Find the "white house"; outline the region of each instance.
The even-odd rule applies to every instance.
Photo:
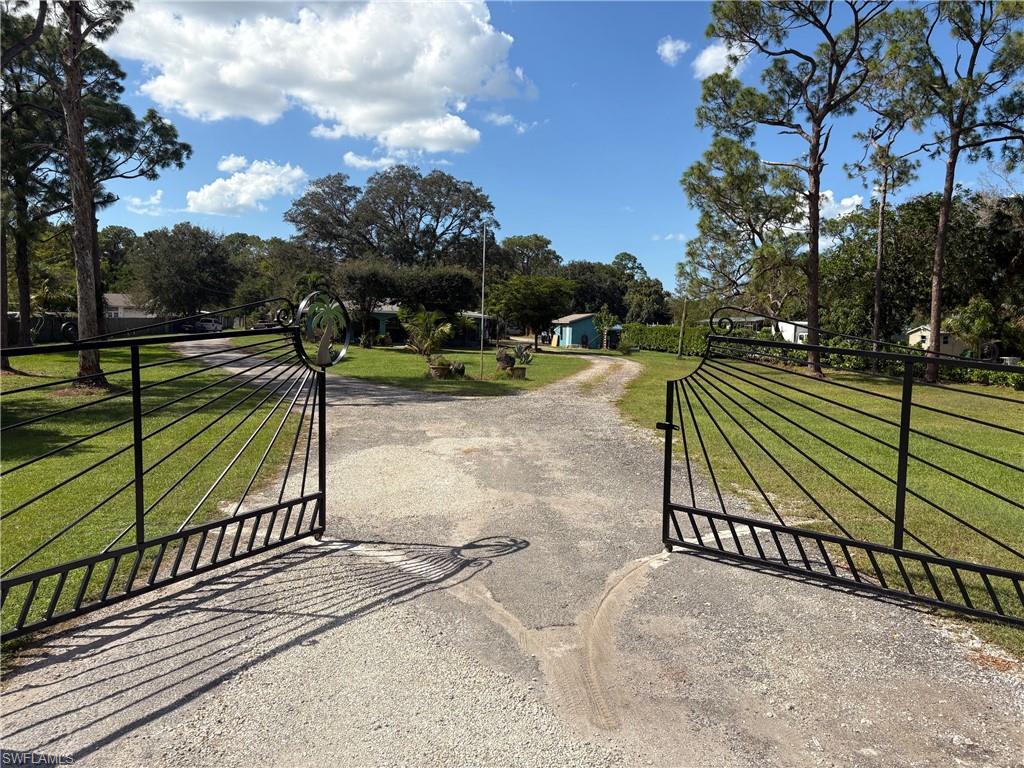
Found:
[[[154,318],[159,317],[143,307],[138,306],[129,294],[123,293],[104,293],[104,312],[106,318]]]
[[[943,331],[941,335],[939,353],[957,356],[961,356],[971,348],[959,338],[947,331]],[[928,350],[931,338],[930,325],[925,324],[911,329],[907,333],[907,345],[912,346],[917,346]]]
[[[806,321],[799,321],[789,322],[779,321],[777,324],[779,333],[782,337],[784,341],[791,343],[806,343],[808,334],[808,327]]]

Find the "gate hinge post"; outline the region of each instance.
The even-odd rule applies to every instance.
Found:
[[[139,549],[143,548],[145,540],[144,517],[145,513],[143,450],[141,396],[140,355],[138,344],[133,344],[130,349],[131,353],[132,407],[134,470],[135,514],[135,522],[136,544]]]
[[[903,549],[905,525],[905,511],[911,413],[913,405],[912,401],[913,387],[913,364],[912,360],[905,360],[904,365],[904,370],[901,401],[901,408],[895,505],[893,546],[897,549]]]
[[[673,433],[677,428],[673,423],[673,398],[675,382],[671,381],[666,381],[665,420],[658,423],[658,428],[663,429],[665,434],[663,480],[662,540],[667,543],[669,536],[669,521],[671,498],[672,468]]]

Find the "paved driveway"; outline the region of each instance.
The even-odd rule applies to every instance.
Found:
[[[4,684],[4,748],[74,755],[82,765],[524,765],[804,766],[809,765],[1024,765],[1024,685],[1019,664],[1002,659],[924,612],[686,554],[663,555],[659,544],[660,458],[657,439],[622,422],[613,404],[637,366],[630,360],[595,358],[587,371],[562,383],[516,397],[460,399],[399,391],[335,377],[329,380],[329,536],[321,543],[298,546],[115,608],[31,651]]]

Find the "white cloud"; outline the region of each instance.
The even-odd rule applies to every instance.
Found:
[[[734,75],[738,75],[746,65],[746,58],[741,59],[735,66],[731,65],[728,59],[731,52],[742,53],[742,48],[738,48],[722,41],[716,41],[705,47],[697,56],[692,63],[695,78],[701,80],[713,74],[724,72],[731,67]]]
[[[538,121],[528,122],[519,120],[510,114],[502,114],[494,112],[489,112],[483,116],[484,121],[497,126],[509,126],[513,127],[517,134],[523,134],[538,125]]]
[[[500,114],[493,112],[491,112],[484,116],[485,121],[498,126],[503,126],[515,124],[515,118],[510,114]]]
[[[343,161],[347,166],[361,170],[376,169],[381,169],[389,167],[395,164],[399,160],[390,156],[386,156],[375,158],[359,155],[350,151],[344,152]]]
[[[467,151],[479,141],[480,135],[478,130],[469,126],[465,121],[454,115],[450,114],[438,119],[427,119],[403,122],[389,127],[378,134],[377,139],[387,149],[416,149],[430,152],[453,151]]]
[[[841,218],[857,210],[863,204],[863,195],[856,194],[843,198],[836,204],[834,193],[831,189],[822,190],[820,204],[821,218]]]
[[[662,62],[670,66],[675,66],[682,54],[689,50],[691,46],[688,42],[681,40],[672,38],[671,36],[665,36],[658,42],[657,49],[657,53]]]
[[[145,65],[142,92],[162,106],[202,120],[242,117],[269,124],[296,105],[319,119],[313,135],[324,138],[355,137],[375,139],[385,149],[404,148],[433,152],[464,151],[479,142],[480,133],[459,116],[473,99],[509,97],[533,89],[522,70],[507,63],[513,37],[494,28],[484,1],[457,3],[408,3],[374,2],[364,5],[326,3],[296,10],[293,4],[140,3],[106,45],[115,56],[141,60]]]
[[[654,241],[675,241],[682,242],[687,239],[684,233],[669,233],[664,235],[658,234],[653,234],[650,238]]]
[[[241,170],[248,165],[248,161],[246,157],[240,155],[231,154],[221,157],[217,165],[218,170],[226,172],[232,172]]]
[[[142,198],[131,196],[125,198],[125,204],[129,212],[145,215],[156,216],[163,214],[163,210],[161,206],[163,193],[163,189],[157,189],[155,193],[148,198]]]
[[[306,172],[299,166],[258,160],[252,162],[246,170],[236,172],[225,178],[219,178],[197,190],[186,192],[187,211],[194,213],[237,215],[255,210],[263,210],[263,201],[281,194],[294,193],[299,185],[306,179]]]

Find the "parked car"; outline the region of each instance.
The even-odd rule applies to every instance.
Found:
[[[180,327],[184,332],[201,333],[219,332],[223,329],[223,323],[219,318],[210,316],[201,318],[183,323]]]

